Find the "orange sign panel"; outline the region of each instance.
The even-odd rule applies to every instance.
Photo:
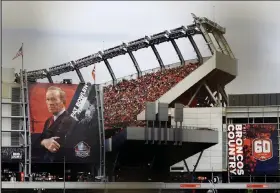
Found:
[[[199,188],[202,186],[199,184],[192,184],[186,183],[184,184],[180,184],[180,188]]]
[[[263,184],[247,184],[247,188],[267,188],[268,186],[269,185]]]

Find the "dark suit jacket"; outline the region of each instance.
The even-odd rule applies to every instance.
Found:
[[[76,122],[70,115],[66,110],[65,112],[58,117],[53,124],[49,126],[52,117],[48,118],[46,121],[44,125],[44,129],[39,139],[40,143],[43,139],[47,139],[56,136],[61,138],[55,140],[60,144],[60,148],[56,153],[52,153],[48,151],[48,150],[44,148],[45,153],[44,154],[44,160],[48,162],[58,161],[62,160],[65,153],[64,147],[68,136],[71,135],[72,131],[75,126]]]

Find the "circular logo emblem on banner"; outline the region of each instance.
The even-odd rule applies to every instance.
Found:
[[[269,139],[260,139],[258,138],[253,140],[252,145],[253,149],[252,154],[254,157],[256,159],[260,161],[265,161],[271,159],[273,156],[273,150],[272,141]]]

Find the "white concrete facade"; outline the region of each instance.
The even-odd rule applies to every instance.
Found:
[[[218,144],[207,149],[203,153],[201,159],[196,169],[197,172],[201,171],[202,172],[213,172],[211,171],[220,172],[223,170],[222,141],[222,130],[223,122],[222,124],[223,108],[221,107],[208,107],[206,108],[184,108],[183,113],[184,111],[184,117],[183,126],[187,126],[200,127],[217,129],[219,134],[219,142]],[[190,171],[192,171],[197,160],[199,155],[199,153],[186,159]],[[174,109],[170,109],[171,119],[171,124],[175,126],[174,117]],[[172,166],[173,167],[184,167],[186,171],[183,161],[182,161]],[[177,170],[172,170],[175,171]]]
[[[11,102],[12,94],[12,88],[15,87],[19,87],[19,85],[15,83],[14,82],[15,75],[14,74],[14,69],[12,68],[2,68],[2,114],[2,131],[9,131],[12,129],[11,126],[11,118],[6,118],[10,116],[11,116],[11,104],[8,104]],[[2,146],[4,147],[11,146],[11,132],[2,132]]]

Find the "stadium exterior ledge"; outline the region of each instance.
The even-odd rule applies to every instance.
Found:
[[[220,183],[216,184],[208,183],[166,183],[156,182],[152,183],[146,182],[116,182],[108,183],[86,182],[28,182],[2,182],[2,188],[5,189],[65,189],[74,189],[101,190],[105,189],[116,190],[123,190],[128,189],[133,190],[157,190],[164,189],[168,190],[183,189],[280,189],[280,184],[278,183]]]
[[[234,59],[229,56],[217,51],[216,51],[212,57],[211,57],[204,63],[178,83],[172,88],[164,94],[157,100],[155,101],[156,105],[156,114],[158,110],[158,103],[160,102],[169,104],[176,100],[177,98],[197,84],[203,81],[207,82],[209,87],[215,87],[219,84],[224,86],[234,80],[237,75],[237,59]],[[145,109],[139,114],[137,116],[137,120],[145,120]]]
[[[183,127],[186,129],[183,129],[182,134],[182,142],[204,143],[208,143],[213,145],[218,144],[219,140],[218,135],[218,131],[210,130],[200,130],[199,131],[197,127]],[[129,140],[145,140],[145,128],[139,127],[128,127],[127,130],[126,139]],[[167,141],[173,142],[175,137],[174,134],[174,128],[168,128],[167,139]],[[149,132],[148,136],[149,140],[152,140],[151,136],[151,128],[148,128],[150,132]],[[159,128],[155,128],[157,134]],[[155,140],[158,140],[157,136],[155,136]],[[161,132],[162,136],[162,140],[163,138],[163,132]],[[193,129],[188,129],[188,128],[192,128]]]

